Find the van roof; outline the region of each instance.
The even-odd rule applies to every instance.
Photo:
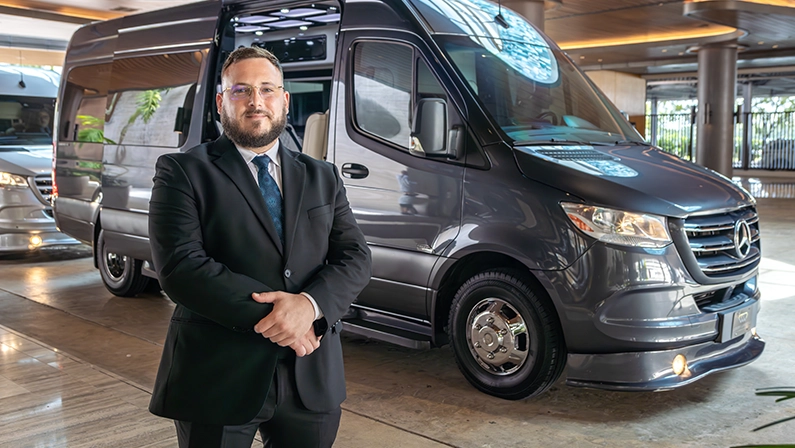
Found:
[[[36,97],[53,98],[57,97],[58,88],[60,75],[54,71],[37,68],[8,65],[0,65],[0,95],[5,96],[17,96]]]

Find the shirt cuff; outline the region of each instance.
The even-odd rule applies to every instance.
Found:
[[[301,292],[300,294],[304,295],[310,302],[312,305],[314,310],[315,316],[314,320],[318,320],[324,316],[317,303],[311,295],[305,292]]]

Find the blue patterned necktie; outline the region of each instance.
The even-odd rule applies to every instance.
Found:
[[[284,245],[282,198],[279,188],[275,181],[268,171],[268,166],[271,160],[267,155],[261,155],[254,158],[252,162],[258,167],[258,181],[260,191],[266,203],[267,209],[272,219],[282,244]]]

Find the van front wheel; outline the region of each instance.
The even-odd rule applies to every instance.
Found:
[[[147,286],[150,279],[142,274],[141,270],[143,262],[124,255],[109,252],[106,248],[104,239],[105,233],[101,230],[97,239],[96,254],[98,267],[104,284],[108,290],[116,296],[127,297],[132,297],[143,291]]]
[[[541,299],[528,282],[523,281],[519,273],[511,270],[493,270],[478,274],[466,281],[457,292],[453,301],[449,318],[450,341],[459,369],[472,385],[483,392],[505,399],[517,400],[540,394],[552,386],[562,373],[566,358],[565,344],[556,314],[548,300]]]

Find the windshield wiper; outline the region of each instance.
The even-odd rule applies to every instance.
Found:
[[[585,141],[571,140],[555,139],[554,138],[547,140],[519,141],[512,144],[515,146],[589,146],[613,146],[613,142]]]
[[[633,145],[642,146],[653,147],[653,145],[649,143],[644,141],[625,140],[621,140],[614,143],[617,145]]]
[[[546,146],[550,145],[555,146],[555,145],[566,146],[590,146],[592,143],[581,141],[571,140],[567,140],[551,138],[552,139],[546,140],[518,141],[513,142],[513,146]]]

